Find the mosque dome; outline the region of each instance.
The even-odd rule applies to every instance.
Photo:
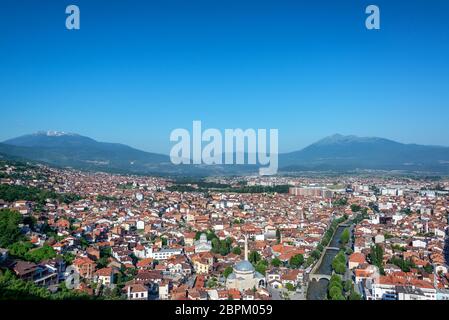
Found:
[[[234,266],[235,271],[248,272],[252,272],[254,271],[254,267],[253,266],[249,261],[244,260],[239,262]]]

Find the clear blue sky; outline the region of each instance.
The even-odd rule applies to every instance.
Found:
[[[449,145],[449,0],[414,1],[364,1],[208,0],[108,1],[92,0],[48,1],[0,0],[0,140],[41,130],[58,130],[78,133],[103,141],[125,143],[144,150],[168,153],[170,148],[169,135],[174,128],[190,128],[193,120],[202,120],[205,127],[226,128],[279,128],[280,150],[285,152],[299,149],[321,138],[335,133],[385,137],[403,142]],[[65,30],[65,6],[76,3],[81,9],[81,31]],[[370,4],[378,4],[381,11],[381,31],[365,30],[365,7]]]

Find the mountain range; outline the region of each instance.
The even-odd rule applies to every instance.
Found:
[[[69,167],[86,170],[141,174],[205,175],[246,174],[256,172],[258,166],[238,165],[207,166],[203,165],[189,166],[185,165],[175,166],[170,162],[170,158],[166,155],[142,151],[122,144],[101,142],[78,134],[50,131],[26,135],[8,140],[0,143],[0,155],[4,158],[26,159],[61,167]],[[359,170],[396,170],[410,172],[427,172],[449,174],[449,147],[419,145],[415,144],[405,144],[382,138],[368,137],[347,136],[336,134],[312,144],[301,150],[279,155],[279,165],[280,171],[289,172],[312,171],[333,171],[337,172]]]

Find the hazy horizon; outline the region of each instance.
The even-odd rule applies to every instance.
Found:
[[[302,150],[306,147],[311,145],[323,139],[338,135],[344,136],[345,137],[350,136],[354,136],[358,138],[380,138],[389,140],[405,144],[418,144],[413,142],[404,142],[393,139],[387,137],[361,136],[354,134],[347,134],[335,133],[328,136],[322,137],[305,145],[292,150],[282,151],[284,150],[280,149],[280,154],[293,152]],[[77,132],[70,132],[62,130],[40,130],[30,133],[26,133],[18,136],[10,137],[6,139],[0,140],[0,144],[8,140],[16,138],[23,136],[36,134],[41,133],[53,132],[69,134],[74,134],[85,137],[90,138],[98,142],[113,143],[120,143],[118,142],[114,141],[100,140],[94,137],[85,135],[81,133]],[[169,152],[158,152],[152,149],[146,150],[133,145],[129,143],[125,143],[119,142],[122,144],[129,146],[136,149],[152,153],[157,153],[165,155],[169,155]],[[427,146],[449,147],[449,145],[445,145],[425,144]],[[170,143],[170,147],[172,147],[174,143]],[[283,141],[280,141],[281,146]]]

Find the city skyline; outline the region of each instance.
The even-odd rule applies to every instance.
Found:
[[[199,1],[168,3],[157,2],[127,6],[116,3],[77,1],[81,11],[81,29],[74,31],[65,30],[65,4],[43,3],[27,3],[27,10],[23,10],[21,1],[2,2],[0,33],[4,49],[0,54],[0,91],[2,98],[2,120],[9,125],[0,129],[0,141],[41,130],[53,130],[75,132],[98,140],[123,143],[142,150],[167,154],[170,148],[169,135],[174,128],[188,128],[193,120],[200,120],[209,128],[277,128],[280,133],[280,152],[297,151],[322,138],[336,133],[351,135],[387,138],[398,142],[447,146],[449,63],[446,58],[449,54],[448,30],[445,15],[449,8],[446,1],[434,1],[432,8],[411,0],[406,6],[384,1],[377,2],[381,10],[381,30],[370,31],[364,27],[366,2],[360,0],[342,4],[323,1],[313,5],[289,1],[228,2]]]

